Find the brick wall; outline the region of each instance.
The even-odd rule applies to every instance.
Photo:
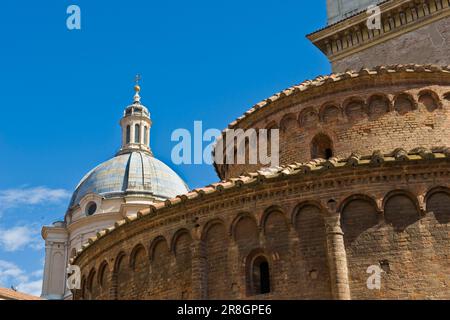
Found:
[[[243,129],[276,127],[280,129],[280,165],[288,165],[298,162],[307,162],[317,155],[324,155],[324,136],[329,138],[333,156],[348,157],[353,153],[364,155],[372,154],[376,150],[386,153],[401,148],[410,151],[419,147],[432,148],[450,145],[450,122],[449,118],[450,106],[450,85],[403,84],[393,85],[394,79],[380,79],[368,77],[352,84],[353,80],[338,87],[334,84],[328,84],[321,88],[323,92],[312,93],[312,97],[304,97],[300,95],[280,101],[243,120],[238,126]],[[264,166],[251,164],[218,165],[218,172],[222,172],[222,178],[238,177],[246,172],[254,172]],[[392,82],[388,86],[384,86],[385,81]]]
[[[401,161],[353,168],[348,166],[298,177],[284,177],[214,194],[161,210],[119,227],[84,250],[74,263],[81,267],[84,280],[95,272],[97,280],[103,265],[107,262],[110,275],[104,288],[112,288],[109,298],[104,291],[86,288],[75,293],[75,299],[168,299],[328,299],[341,297],[347,268],[350,297],[354,299],[388,298],[409,299],[429,298],[434,299],[450,298],[450,191],[449,186],[450,164],[446,158],[441,159]],[[262,259],[269,263],[271,292],[259,295],[255,286],[253,263]],[[368,275],[367,268],[372,265],[378,265],[386,270],[382,275],[381,290],[369,290],[366,285]],[[339,245],[339,224],[330,225],[330,218],[337,215],[344,231],[344,246]],[[345,265],[339,257],[343,254],[348,257]],[[329,203],[336,203],[336,210]]]

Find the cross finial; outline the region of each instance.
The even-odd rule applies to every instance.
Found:
[[[142,79],[140,74],[136,74],[135,79],[136,86],[137,85],[139,85],[139,81]]]

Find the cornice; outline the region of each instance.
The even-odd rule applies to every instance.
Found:
[[[442,7],[433,0],[422,0],[421,2],[410,0],[399,0],[397,1],[389,1],[380,5],[381,12],[381,24],[382,28],[379,30],[369,30],[366,23],[368,17],[365,11],[309,35],[306,37],[311,41],[332,61],[338,60],[389,40],[444,18],[450,16],[450,8],[448,0],[442,0]]]

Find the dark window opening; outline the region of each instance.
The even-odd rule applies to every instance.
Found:
[[[92,202],[88,204],[86,208],[86,215],[90,216],[94,214],[97,210],[97,204],[94,202]]]
[[[140,133],[141,129],[139,124],[136,124],[135,127],[135,143],[140,143]]]
[[[252,278],[253,286],[253,293],[257,295],[263,294],[267,294],[271,292],[270,275],[270,269],[269,264],[264,257],[259,257],[254,261],[253,268],[253,280]]]
[[[260,282],[261,294],[265,294],[270,293],[270,283],[269,266],[267,262],[264,262],[259,265],[260,270]]]
[[[131,139],[131,130],[130,126],[127,126],[126,131],[126,144],[129,144]]]
[[[389,273],[390,271],[390,265],[388,260],[382,260],[378,263],[380,263],[380,266],[384,272]]]
[[[327,160],[333,157],[334,153],[333,152],[332,142],[331,140],[327,135],[323,134],[317,134],[312,141],[311,146],[311,155],[312,159],[325,159]]]

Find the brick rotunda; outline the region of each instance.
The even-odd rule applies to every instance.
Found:
[[[82,269],[81,289],[72,291],[75,299],[450,299],[450,72],[448,50],[450,46],[449,23],[450,8],[448,0],[381,1],[381,29],[368,29],[365,6],[379,1],[328,1],[329,26],[308,36],[329,58],[336,73],[291,87],[257,104],[228,127],[233,128],[280,129],[280,167],[263,170],[257,165],[214,165],[222,181],[166,200],[155,201],[98,233],[74,253],[71,262]],[[367,286],[370,266],[381,269],[380,287],[374,289]]]

